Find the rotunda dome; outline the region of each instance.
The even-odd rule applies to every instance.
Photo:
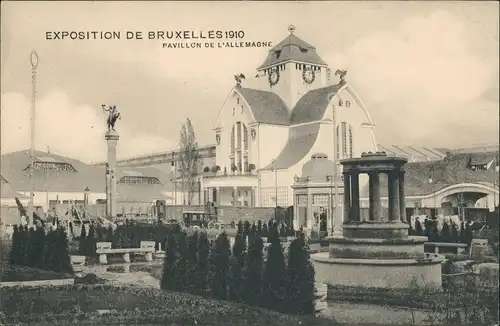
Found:
[[[310,181],[322,182],[326,182],[326,177],[332,175],[334,167],[334,162],[328,158],[327,154],[323,153],[317,153],[312,155],[310,160],[303,165],[302,169],[302,173],[301,177],[306,178]]]

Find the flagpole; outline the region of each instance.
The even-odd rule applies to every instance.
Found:
[[[30,61],[32,69],[32,90],[31,107],[31,111],[30,144],[30,194],[27,221],[29,226],[33,225],[34,201],[34,173],[35,151],[35,117],[36,109],[35,111],[36,99],[36,72],[38,65],[38,56],[36,51],[32,51],[30,55]]]

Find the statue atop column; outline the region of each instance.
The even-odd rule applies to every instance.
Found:
[[[117,120],[120,119],[121,121],[121,116],[117,109],[116,110],[116,105],[110,105],[108,109],[106,109],[106,105],[102,103],[102,108],[105,113],[107,113],[107,123],[108,131],[112,131],[110,130],[116,131],[114,127]]]

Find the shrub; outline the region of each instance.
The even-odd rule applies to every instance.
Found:
[[[226,233],[224,232],[217,237],[214,248],[212,251],[210,258],[211,264],[211,290],[213,297],[217,299],[224,300],[227,298],[228,282],[230,276],[229,271],[230,247],[229,240]]]
[[[50,270],[57,272],[69,274],[73,274],[73,270],[69,254],[67,234],[63,228],[58,228],[54,231],[55,246],[56,254],[54,255],[53,264]]]
[[[174,288],[179,291],[186,291],[188,286],[188,247],[186,234],[183,232],[175,236],[176,240],[178,257],[176,266],[175,271],[175,278],[176,280]]]
[[[262,286],[263,260],[263,243],[261,237],[256,237],[249,239],[249,245],[247,255],[246,266],[244,280],[244,292],[246,297],[245,300],[247,304],[257,305],[260,299],[260,295]]]
[[[289,313],[304,315],[313,315],[315,312],[315,302],[316,298],[315,283],[315,274],[306,246],[303,233],[301,233],[299,237],[291,242],[289,249],[287,272],[287,290],[287,299],[286,306]]]
[[[264,270],[263,277],[262,302],[265,307],[272,310],[281,311],[285,311],[287,302],[286,301],[286,288],[287,284],[286,279],[287,274],[286,271],[285,259],[278,232],[277,224],[274,224],[270,232],[268,239],[271,244],[270,244]]]
[[[210,169],[207,165],[205,168],[204,166],[203,172],[207,173],[210,172]]]
[[[240,233],[238,233],[235,238],[232,250],[231,265],[230,290],[230,299],[237,302],[244,302],[245,297],[244,294],[244,274],[245,269],[246,249],[246,242],[244,236]]]
[[[176,275],[177,259],[178,261],[177,245],[173,234],[167,238],[166,251],[163,267],[163,270],[161,284],[161,289],[166,290],[172,290],[176,288],[176,278],[175,280]]]
[[[187,264],[187,269],[186,273],[187,279],[187,286],[186,288],[188,292],[195,293],[196,291],[196,279],[195,277],[197,269],[198,259],[198,245],[199,237],[198,232],[194,232],[193,234],[188,237],[188,241]]]
[[[9,260],[10,265],[19,265],[19,264],[21,260],[20,258],[21,254],[21,237],[20,232],[21,232],[17,225],[14,225],[13,229],[12,242],[10,255]]]
[[[206,232],[200,233],[198,244],[198,261],[197,268],[195,276],[195,280],[196,288],[198,294],[205,294],[208,286],[209,259],[210,246]]]
[[[94,257],[96,254],[96,235],[95,228],[93,224],[90,224],[89,230],[86,241],[86,256],[90,257]]]

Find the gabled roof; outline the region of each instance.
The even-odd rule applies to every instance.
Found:
[[[291,34],[270,50],[266,59],[262,65],[258,69],[265,68],[277,64],[289,61],[293,61],[325,66],[327,65],[320,57],[316,51],[315,47],[302,40],[293,34]]]
[[[96,192],[105,192],[105,187],[104,174],[98,170],[80,161],[54,154],[40,151],[35,151],[36,161],[55,162],[70,164],[76,171],[35,170],[33,181],[34,191],[48,191],[82,192],[87,187]],[[29,167],[30,163],[30,150],[24,150],[5,154],[1,156],[1,173],[10,183],[15,190],[22,191],[28,191],[30,187]]]
[[[337,84],[309,91],[299,100],[293,109],[290,118],[290,125],[292,125],[310,122],[318,121],[322,119],[329,104],[329,96],[332,94],[336,94],[343,86],[343,84]]]
[[[300,161],[304,156],[308,154],[316,141],[320,127],[320,122],[316,123],[290,128],[289,135],[287,142],[283,149],[276,159],[275,162],[270,164],[261,170],[269,170],[274,168],[279,169],[287,169]]]
[[[289,112],[287,106],[281,98],[277,94],[270,92],[247,88],[236,88],[235,90],[242,96],[249,105],[256,122],[268,124],[283,125],[289,125]]]

